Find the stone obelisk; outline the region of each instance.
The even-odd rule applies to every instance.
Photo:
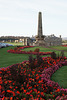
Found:
[[[36,45],[38,45],[38,46],[43,43],[44,43],[44,37],[42,29],[42,14],[43,13],[39,12],[38,17],[38,28],[36,38]]]
[[[42,14],[43,13],[39,12],[38,17],[38,29],[36,39],[37,37],[39,41],[40,40],[44,39],[42,28]]]
[[[38,36],[41,37],[42,35],[42,16],[41,12],[39,12],[38,19]]]

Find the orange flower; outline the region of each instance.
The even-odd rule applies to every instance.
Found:
[[[37,92],[40,93],[40,91]]]

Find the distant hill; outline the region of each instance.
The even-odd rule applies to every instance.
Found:
[[[62,40],[67,40],[67,37],[62,37]]]

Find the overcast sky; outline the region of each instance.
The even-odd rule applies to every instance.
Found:
[[[63,37],[67,37],[67,0],[0,0],[0,36],[14,36],[12,35],[17,36],[30,36],[30,38],[33,34],[33,36],[37,35],[38,18],[38,13],[39,11],[42,12],[42,17],[43,31],[43,35],[49,35],[54,34],[59,37],[60,34]]]

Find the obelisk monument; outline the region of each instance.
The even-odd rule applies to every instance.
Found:
[[[38,46],[44,43],[44,37],[42,27],[42,13],[40,11],[38,14],[38,26],[36,38],[36,45],[38,45]]]
[[[38,19],[38,36],[41,37],[42,35],[42,16],[41,12],[39,12]]]

